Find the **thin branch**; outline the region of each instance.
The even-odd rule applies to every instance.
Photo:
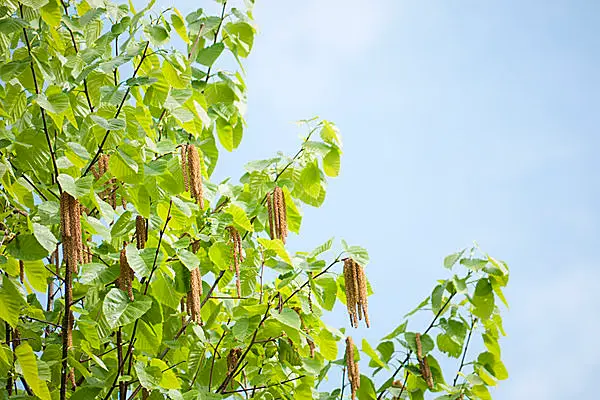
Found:
[[[59,173],[55,155],[51,142],[47,125],[45,111],[43,107],[39,105],[40,110],[43,124],[43,128],[46,140],[50,154],[53,167],[55,175],[55,179],[58,185],[59,192],[63,193],[62,192],[62,187],[58,181],[58,177]],[[40,94],[39,86],[38,85],[35,71],[31,49],[31,45],[28,36],[27,31],[25,27],[23,27],[23,32],[28,52],[30,59],[30,67],[36,95]],[[22,4],[19,4],[19,8],[22,19],[23,17],[23,8]]]
[[[48,321],[39,319],[32,317],[24,315],[20,318],[32,320],[33,321],[42,323],[53,326],[58,328],[62,328],[62,326],[58,324]]]
[[[223,394],[231,394],[235,393],[246,392],[254,390],[264,389],[285,384],[305,377],[305,375],[302,375],[297,377],[289,379],[286,380],[278,383],[268,385],[258,386],[251,389],[246,388],[230,391],[225,391],[221,393]]]
[[[343,396],[345,387],[345,379],[346,371],[346,367],[344,364],[342,374],[341,392],[340,396],[340,400],[343,400]]]
[[[330,263],[326,268],[312,278],[313,280],[316,279],[329,271],[330,268],[340,261],[340,256],[342,255],[338,255],[335,260]],[[287,297],[283,302],[282,306],[286,304],[290,299],[298,293],[311,282],[308,280],[305,282]]]
[[[404,383],[402,385],[401,390],[398,397],[401,398],[402,395],[406,387],[408,378],[409,378],[409,371],[406,371],[405,376]]]
[[[446,309],[446,308],[457,292],[453,292],[455,293],[452,293],[444,304],[437,313],[432,321],[428,327],[423,333],[423,335],[427,334],[433,327],[437,320]]]
[[[459,368],[455,377],[453,381],[453,386],[456,386],[457,381],[459,377],[460,373],[462,369],[465,365],[465,363],[464,363],[470,341],[475,324],[477,322],[477,318],[473,318],[470,328],[469,332],[465,346],[462,356],[461,362]]]
[[[224,330],[218,342],[215,347],[213,357],[211,361],[211,366],[209,376],[209,386],[208,384],[209,393],[212,389],[212,385],[213,371],[216,357],[218,353],[218,348],[220,344],[226,335],[227,331]]]
[[[412,353],[410,350],[409,352],[406,356],[406,357],[398,367],[392,375],[390,379],[387,381],[393,381],[396,376],[406,364],[409,360]],[[377,400],[380,400],[386,392],[387,388],[384,388],[380,393],[377,398]]]
[[[108,129],[105,134],[99,146],[97,151],[92,159],[90,163],[85,170],[82,176],[86,176],[92,167],[96,162],[99,156],[103,152],[103,148],[109,135],[112,130]],[[132,78],[135,78],[139,70],[145,59],[147,50],[150,42],[146,42],[140,61],[133,73]],[[131,87],[128,87],[121,101],[115,114],[114,118],[118,117],[125,102],[130,92]]]
[[[84,89],[84,93],[90,110],[93,114],[94,110],[93,105],[92,105],[87,84],[87,78],[84,78],[83,81]],[[74,49],[76,54],[78,53],[78,49],[76,41],[73,32],[67,24],[64,24],[68,31],[70,35]],[[64,1],[65,0],[61,0],[61,3],[63,7],[66,16],[69,17],[68,7]]]
[[[215,45],[218,39],[218,35],[223,23],[224,19],[225,9],[226,11],[227,0],[224,0],[221,12],[220,21],[215,32],[214,38],[213,41],[213,45]],[[209,80],[211,69],[212,66],[209,66],[209,67],[206,74],[205,85],[207,85]],[[200,32],[202,28],[202,26],[199,31],[200,34]]]

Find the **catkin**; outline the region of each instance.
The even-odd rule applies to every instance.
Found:
[[[346,337],[346,366],[349,380],[351,385],[352,399],[354,400],[356,397],[356,393],[360,386],[360,378],[358,362],[354,362],[354,344],[351,336]]]
[[[370,327],[370,322],[368,314],[368,307],[366,278],[362,267],[351,258],[346,258],[344,261],[344,276],[346,292],[347,306],[350,322],[352,327],[358,327],[358,321],[364,317],[367,328]]]
[[[128,263],[126,254],[126,250],[127,249],[123,248],[120,253],[120,265],[119,288],[127,293],[130,300],[133,301],[134,299],[132,287],[132,281],[134,272],[130,267]]]
[[[236,228],[229,226],[225,229],[229,232],[230,242],[232,250],[232,255],[233,265],[229,268],[235,270],[236,278],[236,284],[237,296],[241,298],[241,288],[240,269],[240,265],[243,260],[242,245],[242,240],[240,235]]]
[[[106,201],[114,208],[116,208],[116,178],[110,178],[107,182],[108,184],[106,188],[100,192],[99,196],[102,200]],[[108,170],[110,156],[106,154],[102,154],[98,159],[97,163],[95,168],[92,168],[92,171],[96,179],[100,179]]]
[[[228,354],[227,357],[227,361],[228,375],[232,374],[235,370],[237,368],[238,360],[242,353],[242,349],[240,348],[232,348]]]
[[[186,192],[189,191],[189,183],[188,172],[188,168],[186,160],[187,156],[187,148],[186,150],[187,145],[181,145],[180,149],[181,165],[182,174],[183,178],[184,186]]]
[[[150,394],[151,393],[147,390],[149,389],[143,388],[142,391],[142,399],[145,400],[149,398]]]
[[[188,292],[187,303],[187,310],[193,321],[200,324],[201,322],[201,307],[202,285],[202,280],[199,268],[196,268],[190,272],[190,291]]]
[[[136,218],[136,229],[135,233],[136,239],[136,245],[137,249],[141,249],[145,248],[145,245],[147,241],[148,237],[146,222],[145,218],[139,214]]]
[[[19,272],[20,282],[23,283],[24,281],[24,262],[21,260],[19,260]]]
[[[202,175],[199,155],[196,147],[192,144],[188,144],[186,147],[188,177],[189,179],[189,190],[191,195],[196,201],[200,208],[204,209],[203,188]]]
[[[271,239],[280,239],[285,244],[288,233],[287,218],[287,211],[285,197],[283,190],[279,187],[275,187],[272,192],[267,194],[267,205],[269,228],[269,232]]]
[[[420,333],[416,333],[415,338],[416,345],[417,351],[417,359],[419,363],[420,367],[420,371],[423,378],[426,382],[429,388],[432,389],[433,387],[433,381],[431,371],[426,358],[423,354],[422,348],[421,335]]]
[[[60,209],[61,229],[63,248],[63,257],[65,258],[67,266],[73,273],[77,273],[77,266],[79,262],[83,261],[82,237],[80,217],[80,206],[78,201],[65,191],[61,193]]]

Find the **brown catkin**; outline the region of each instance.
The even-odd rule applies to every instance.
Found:
[[[285,197],[283,192],[280,187],[275,187],[273,192],[274,194],[274,199],[275,207],[277,210],[276,214],[278,218],[276,222],[277,228],[277,237],[284,243],[286,242],[287,234],[287,214],[286,210]]]
[[[240,269],[240,265],[243,260],[242,247],[242,240],[240,235],[236,228],[229,226],[225,229],[229,232],[230,238],[230,242],[232,250],[233,265],[229,268],[234,270],[236,275],[236,286],[237,296],[241,298],[241,288]]]
[[[144,217],[139,214],[136,218],[136,230],[135,234],[136,238],[136,245],[137,249],[141,249],[145,248],[145,246],[147,239],[147,234],[146,221]]]
[[[19,260],[19,272],[20,282],[23,283],[24,281],[24,262],[21,260]]]
[[[228,374],[229,374],[233,373],[237,366],[239,358],[240,357],[242,353],[242,349],[238,348],[232,348],[228,354],[227,356],[227,360]]]
[[[356,393],[360,386],[360,376],[358,367],[358,363],[354,361],[354,344],[351,336],[346,337],[346,366],[349,380],[351,385],[352,399],[354,400],[356,397]]]
[[[181,166],[182,173],[185,191],[189,191],[189,185],[188,168],[186,158],[187,160],[187,145],[183,144],[180,148]]]
[[[80,215],[80,207],[78,201],[65,191],[61,195],[60,209],[61,225],[61,231],[63,247],[63,256],[69,269],[74,273],[77,273],[77,264],[82,261],[82,245]]]
[[[356,312],[357,296],[354,267],[354,263],[352,259],[348,258],[344,260],[344,266],[343,270],[344,274],[345,288],[346,299],[350,322],[352,327],[357,327],[358,325],[357,317]]]
[[[191,145],[187,145],[187,161],[189,173],[189,179],[190,193],[202,210],[204,208],[203,189],[202,176],[199,156],[198,151],[194,145],[190,144]]]
[[[358,298],[358,310],[359,320],[361,317],[361,313],[364,317],[366,326],[369,328],[370,324],[368,312],[367,285],[366,279],[363,267],[354,261],[355,266],[354,266],[356,273],[357,280]]]
[[[143,388],[142,391],[142,399],[145,400],[149,398],[150,394],[151,393],[147,390],[149,389]]]
[[[271,239],[275,239],[276,238],[274,222],[274,215],[273,194],[268,192],[267,197],[267,208],[268,214],[269,230],[269,234]]]
[[[133,272],[128,263],[126,254],[126,250],[127,249],[123,248],[120,253],[120,269],[119,284],[119,288],[125,292],[126,292],[130,300],[133,301],[134,299],[132,287],[132,280]]]
[[[200,324],[201,322],[201,313],[200,315],[201,307],[202,285],[202,280],[199,268],[194,268],[190,273],[190,290],[188,293],[188,298],[187,303],[188,311],[193,321]]]
[[[429,366],[428,363],[427,357],[424,357],[421,363],[421,373],[427,384],[430,389],[433,389],[434,385],[431,371]]]
[[[315,354],[315,344],[311,339],[307,338],[307,342],[309,347],[310,354],[310,358],[314,358]]]
[[[416,345],[417,351],[417,358],[419,362],[422,360],[423,356],[422,350],[421,335],[420,333],[416,333],[415,338]]]

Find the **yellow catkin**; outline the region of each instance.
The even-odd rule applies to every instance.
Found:
[[[130,300],[133,301],[134,299],[132,287],[132,280],[133,272],[128,263],[126,254],[126,250],[127,249],[123,248],[120,253],[120,269],[119,284],[119,288],[125,292],[126,292]]]
[[[19,260],[19,272],[20,282],[23,283],[24,281],[24,262],[21,260]]]
[[[139,214],[136,218],[136,234],[135,232],[136,240],[136,246],[139,250],[144,248],[147,240],[147,234],[146,221],[144,217]]]
[[[197,150],[195,146],[191,144],[187,146],[187,161],[189,172],[189,183],[191,196],[195,199],[197,203],[202,210],[204,208],[203,189],[202,176],[199,155]]]
[[[358,326],[356,311],[357,293],[356,291],[355,282],[354,263],[352,259],[348,258],[344,260],[344,266],[343,270],[344,274],[346,300],[349,315],[350,323],[353,328]]]
[[[190,272],[190,290],[188,293],[188,299],[187,303],[188,311],[193,321],[197,323],[201,323],[201,313],[200,315],[201,307],[202,285],[202,280],[199,268],[196,268]]]
[[[275,215],[277,216],[276,224],[277,228],[276,232],[279,239],[284,243],[286,242],[287,234],[287,214],[286,210],[285,197],[283,192],[280,187],[275,187],[273,191],[274,207],[276,211]]]
[[[357,303],[359,320],[363,315],[365,319],[365,323],[368,328],[370,327],[370,322],[368,312],[367,285],[366,279],[363,267],[354,261],[353,260],[357,283],[356,287],[358,290],[358,299]]]
[[[238,231],[233,226],[229,226],[225,229],[229,232],[230,238],[230,242],[232,250],[233,265],[229,268],[234,270],[236,275],[236,286],[237,296],[241,298],[241,288],[240,269],[240,265],[243,260],[242,249],[242,242],[241,237]]]
[[[180,148],[181,166],[182,173],[185,191],[189,191],[189,185],[188,168],[186,158],[187,160],[187,145],[183,144]]]
[[[354,343],[351,337],[349,335],[346,339],[346,366],[349,380],[351,385],[352,399],[354,400],[356,397],[356,393],[360,386],[360,376],[358,367],[358,363],[354,361]]]
[[[271,239],[275,239],[276,238],[274,222],[274,215],[273,194],[268,192],[267,197],[267,206],[268,216],[269,230],[269,234]]]

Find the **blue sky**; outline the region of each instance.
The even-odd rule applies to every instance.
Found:
[[[302,238],[291,243],[299,249],[309,249],[334,235],[368,248],[372,258],[367,272],[376,294],[369,300],[374,328],[354,331],[355,341],[363,335],[373,343],[396,326],[404,314],[430,292],[437,279],[447,276],[441,265],[444,256],[477,241],[486,252],[509,263],[512,277],[506,292],[511,308],[505,315],[505,327],[510,335],[502,341],[503,357],[512,377],[493,392],[494,399],[537,399],[592,398],[595,377],[600,373],[600,348],[594,339],[600,326],[600,314],[595,307],[600,291],[597,250],[600,246],[600,197],[598,149],[600,40],[597,30],[600,3],[592,1],[486,1],[306,0],[301,2],[258,1],[254,12],[260,31],[247,66],[249,93],[248,128],[239,151],[222,156],[216,177],[241,175],[245,161],[267,157],[279,150],[292,154],[298,149],[300,131],[293,121],[318,115],[337,123],[345,140],[341,176],[331,182],[324,207],[305,210]],[[345,313],[340,308],[328,320],[336,326],[347,326]]]

